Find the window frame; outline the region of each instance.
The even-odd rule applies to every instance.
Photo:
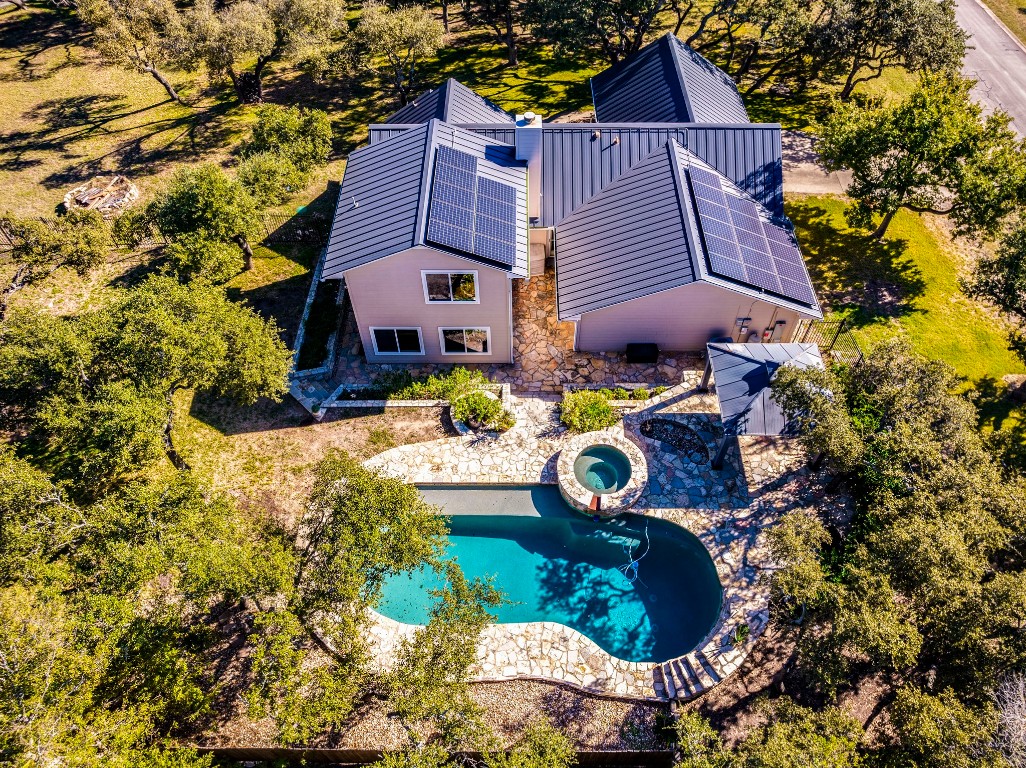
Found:
[[[477,357],[493,356],[492,345],[491,328],[486,326],[447,326],[438,328],[440,351],[442,355],[449,356],[461,356],[465,355]],[[489,351],[485,352],[472,352],[468,351],[456,352],[447,352],[445,348],[445,331],[460,330],[464,332],[471,330],[479,331],[482,330],[486,332],[486,343]]]
[[[375,355],[425,356],[426,352],[422,327],[418,326],[369,326],[368,329]],[[391,352],[381,352],[378,348],[375,332],[379,330],[402,331],[416,331],[417,333],[420,345],[420,351],[416,352],[405,352],[401,351]],[[398,348],[398,338],[396,338]]]
[[[463,270],[441,269],[437,270],[421,270],[422,286],[426,305],[461,305],[480,304],[480,287],[478,270],[471,269]],[[456,274],[468,274],[472,275],[474,283],[474,300],[455,300],[451,299],[447,301],[437,300],[432,300],[429,293],[427,281],[428,275],[437,275],[442,274],[449,276]],[[450,296],[453,296],[451,278],[451,276],[449,281],[450,289]]]

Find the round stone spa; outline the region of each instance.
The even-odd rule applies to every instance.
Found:
[[[615,492],[623,489],[631,477],[630,461],[625,454],[616,448],[608,445],[595,445],[582,451],[574,462],[574,473],[578,481],[586,488],[596,494],[606,494]]]

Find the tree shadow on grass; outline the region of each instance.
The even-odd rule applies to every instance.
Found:
[[[813,202],[799,200],[787,202],[787,212],[795,225],[809,271],[821,300],[836,311],[850,309],[854,311],[849,319],[858,327],[919,312],[913,302],[923,294],[926,286],[920,271],[907,255],[908,241],[891,239],[882,242],[849,227],[841,216],[830,212]]]
[[[87,28],[77,18],[66,12],[51,8],[40,11],[26,13],[18,10],[5,15],[0,13],[0,52],[11,52],[0,57],[17,58],[17,66],[10,72],[0,74],[0,81],[25,81],[49,78],[57,74],[63,68],[77,64],[69,50],[66,59],[58,63],[35,61],[53,48],[81,45],[88,34]]]

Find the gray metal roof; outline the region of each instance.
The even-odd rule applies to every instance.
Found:
[[[728,434],[743,435],[773,435],[790,434],[791,426],[769,388],[775,373],[783,364],[801,368],[824,367],[819,347],[812,343],[762,344],[722,343],[709,343],[707,347],[708,363],[712,368],[716,393],[725,430]]]
[[[411,128],[392,138],[357,150],[350,155],[342,182],[326,253],[322,279],[338,278],[346,270],[419,246],[450,252],[445,248],[435,245],[425,246],[425,235],[436,147],[443,144],[477,157],[477,174],[517,188],[516,260],[512,269],[472,255],[451,251],[455,255],[508,271],[515,276],[526,277],[528,273],[527,172],[525,163],[516,160],[513,146],[431,119],[427,124]]]
[[[668,31],[664,36],[646,46],[625,60],[603,71],[591,79],[597,122],[726,123],[748,123],[748,117],[736,85],[729,76]]]
[[[556,269],[558,312],[560,320],[693,282],[695,277],[682,208],[682,192],[676,143],[670,142],[635,165],[565,219],[556,230]]]
[[[450,78],[441,85],[420,95],[392,115],[385,123],[392,124],[416,124],[425,123],[432,119],[436,119],[453,124],[513,122],[513,117],[495,104],[485,99],[455,79]]]
[[[685,177],[686,168],[695,165],[714,170],[671,139],[632,167],[560,222],[555,231],[558,317],[563,320],[699,280],[813,317],[822,317],[818,306],[766,291],[759,286],[713,274],[698,229],[695,205]],[[787,229],[772,221],[768,211],[761,209],[764,226]],[[744,192],[726,180],[732,194],[746,196]],[[807,271],[801,270],[811,292],[815,294]]]
[[[783,188],[780,126],[775,124],[716,125],[648,124],[550,124],[542,126],[542,205],[539,226],[554,226],[640,161],[671,139],[692,152],[766,207],[774,217],[783,218]],[[503,125],[464,125],[466,129],[509,144],[514,143],[514,128]],[[371,144],[386,140],[411,127],[396,125],[373,125],[369,127]]]

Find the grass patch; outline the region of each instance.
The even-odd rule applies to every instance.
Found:
[[[920,353],[932,359],[945,360],[970,382],[999,378],[1004,374],[1026,372],[1024,365],[1008,348],[1004,326],[983,306],[963,293],[958,279],[962,265],[954,248],[917,215],[903,210],[896,216],[885,241],[881,243],[848,226],[844,216],[845,202],[837,197],[793,197],[786,202],[787,212],[796,226],[812,277],[833,318],[848,318],[860,343],[867,347],[898,333],[905,333]]]
[[[980,426],[985,430],[1006,430],[1010,439],[1026,445],[1026,433],[1021,427],[1026,411],[1005,396],[1007,388],[1001,376],[1026,372],[1023,362],[1009,350],[1004,326],[986,307],[963,293],[958,276],[963,267],[956,248],[917,214],[902,211],[895,217],[885,242],[880,243],[848,227],[844,217],[845,201],[836,197],[789,197],[785,207],[795,226],[814,282],[830,319],[844,318],[852,323],[854,334],[865,350],[885,338],[904,333],[918,352],[929,358],[946,361],[964,378],[980,412]]]

